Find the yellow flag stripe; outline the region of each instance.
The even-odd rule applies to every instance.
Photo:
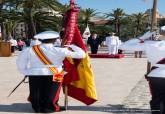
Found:
[[[89,57],[86,53],[86,57],[83,59],[82,59],[77,68],[78,74],[80,79],[77,81],[72,82],[71,85],[73,85],[75,87],[83,89],[86,91],[86,96],[88,96],[90,98],[97,99],[96,86],[95,86],[93,73],[90,62],[89,63],[90,59]]]

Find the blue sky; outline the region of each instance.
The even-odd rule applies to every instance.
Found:
[[[146,9],[152,8],[153,0],[147,0],[147,2],[145,2],[142,0],[75,0],[75,3],[79,5],[80,7],[85,8],[90,8],[97,9],[97,12],[101,12],[105,13],[113,11],[111,10],[113,9],[120,8],[124,9],[124,11],[128,14],[140,12],[142,12],[146,11]],[[165,0],[158,0],[158,10],[161,14],[165,15]],[[64,4],[68,4],[70,0],[59,0],[60,2]]]

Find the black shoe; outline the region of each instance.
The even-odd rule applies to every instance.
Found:
[[[60,107],[60,111],[66,111],[65,107],[61,106]]]
[[[40,111],[43,113],[51,113],[55,112],[53,109],[45,108]]]
[[[33,109],[35,113],[40,113],[42,111],[39,109]]]

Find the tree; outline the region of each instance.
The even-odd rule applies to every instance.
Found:
[[[89,8],[82,10],[81,11],[79,15],[79,17],[80,17],[82,21],[85,25],[86,26],[90,23],[90,19],[98,14],[98,12],[96,12],[96,10]]]
[[[19,15],[18,17],[19,14],[13,9],[13,4],[9,3],[7,0],[3,0],[3,4],[1,4],[0,15],[0,20],[1,24],[2,34],[3,39],[5,39],[10,36],[11,36],[11,35],[13,31],[16,26],[17,23],[19,19],[18,20]]]
[[[64,17],[58,17],[49,15],[48,12],[37,12],[34,14],[34,18],[36,25],[36,29],[37,33],[42,31],[49,30],[61,31],[62,27],[62,20],[63,22],[62,18]]]
[[[4,5],[6,8],[7,11],[8,9],[15,10],[19,15],[19,20],[20,22],[24,22],[26,26],[27,33],[27,37],[29,38],[33,38],[34,34],[36,34],[38,31],[37,30],[39,26],[37,24],[42,22],[46,23],[46,22],[53,26],[54,24],[52,23],[57,21],[57,20],[55,16],[54,17],[50,15],[48,11],[50,10],[53,11],[57,11],[61,9],[61,7],[64,7],[56,0],[5,0],[5,4]],[[42,16],[42,13],[45,16],[45,17]],[[45,20],[44,20],[40,18],[44,18]],[[47,25],[45,24],[44,24],[45,26]],[[54,19],[55,21],[52,20]],[[51,24],[49,23],[52,22]],[[38,18],[35,18],[36,17]],[[41,22],[38,22],[39,21]]]
[[[28,30],[28,38],[32,38],[34,35],[35,33],[36,35],[36,23],[34,17],[37,11],[38,12],[45,12],[42,10],[49,10],[47,9],[55,10],[59,10],[58,6],[61,5],[55,0],[23,0],[25,1],[17,2],[17,6],[21,7],[22,9],[23,7],[23,12],[25,16],[24,17],[24,22],[26,23]]]
[[[144,13],[135,13],[137,14],[133,14],[131,17],[132,19],[132,23],[134,30],[134,37],[138,36],[140,34],[146,29],[147,23],[147,17],[149,16]]]
[[[122,20],[126,14],[125,14],[123,9],[119,8],[118,8],[114,10],[113,10],[112,14],[111,12],[106,14],[106,16],[111,18],[114,24],[115,28],[115,32],[120,36],[120,27],[122,23]]]

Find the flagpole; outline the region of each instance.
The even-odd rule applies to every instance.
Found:
[[[64,90],[65,98],[64,102],[65,108],[66,111],[68,108],[68,89],[67,85],[64,85]],[[74,0],[70,0],[70,9],[74,9]]]
[[[68,88],[65,84],[64,87],[65,98],[64,102],[65,108],[66,111],[68,108]]]

